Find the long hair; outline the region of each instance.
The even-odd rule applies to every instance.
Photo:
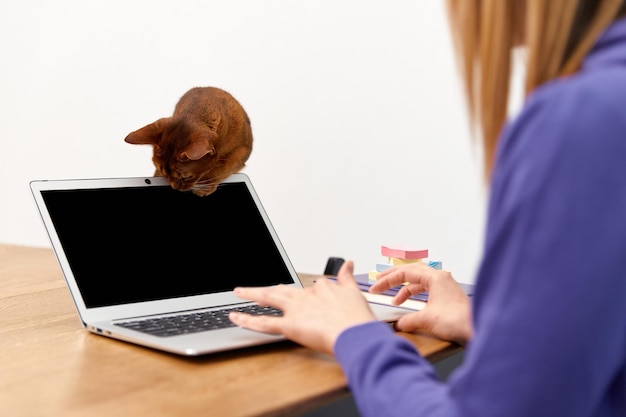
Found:
[[[498,138],[507,115],[512,71],[512,53],[514,48],[521,45],[525,51],[525,94],[529,93],[540,85],[556,78],[575,73],[603,30],[626,11],[625,0],[448,0],[448,15],[460,71],[465,87],[465,92],[472,132],[481,139],[484,161],[484,172],[487,180],[491,175]]]

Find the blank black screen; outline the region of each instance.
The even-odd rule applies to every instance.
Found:
[[[88,308],[219,292],[232,289],[237,286],[262,286],[294,282],[263,220],[245,183],[222,183],[216,192],[206,197],[199,197],[189,192],[176,191],[168,186],[159,186],[115,189],[88,189],[44,191],[42,195],[85,303]]]

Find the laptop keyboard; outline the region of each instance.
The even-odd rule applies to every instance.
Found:
[[[255,305],[242,306],[218,310],[202,311],[163,317],[147,318],[138,319],[115,323],[115,325],[141,332],[147,333],[155,336],[164,337],[174,336],[224,328],[235,327],[235,324],[230,321],[228,316],[231,311],[237,311],[255,315],[263,315],[282,316],[282,311],[271,307]]]

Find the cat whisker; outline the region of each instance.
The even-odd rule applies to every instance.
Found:
[[[209,185],[213,183],[218,179],[216,178],[209,178],[211,179],[200,180],[202,181],[197,181],[194,185],[194,186],[199,185]]]
[[[212,177],[206,178],[205,178],[196,182],[196,184],[208,184],[216,181],[221,177],[217,176]]]
[[[191,190],[199,190],[201,191],[216,184],[216,182],[212,181],[208,182],[201,182],[194,184],[191,188]]]

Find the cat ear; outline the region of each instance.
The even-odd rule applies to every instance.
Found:
[[[200,137],[192,138],[189,144],[179,155],[179,160],[198,160],[207,155],[214,155],[215,149],[208,138],[205,136]]]
[[[209,129],[214,132],[217,132],[218,127],[221,121],[221,116],[219,112],[216,112],[211,114],[208,123]]]
[[[164,129],[171,121],[171,117],[166,118],[162,118],[135,131],[127,135],[125,142],[132,144],[150,144],[154,145],[158,144]]]

